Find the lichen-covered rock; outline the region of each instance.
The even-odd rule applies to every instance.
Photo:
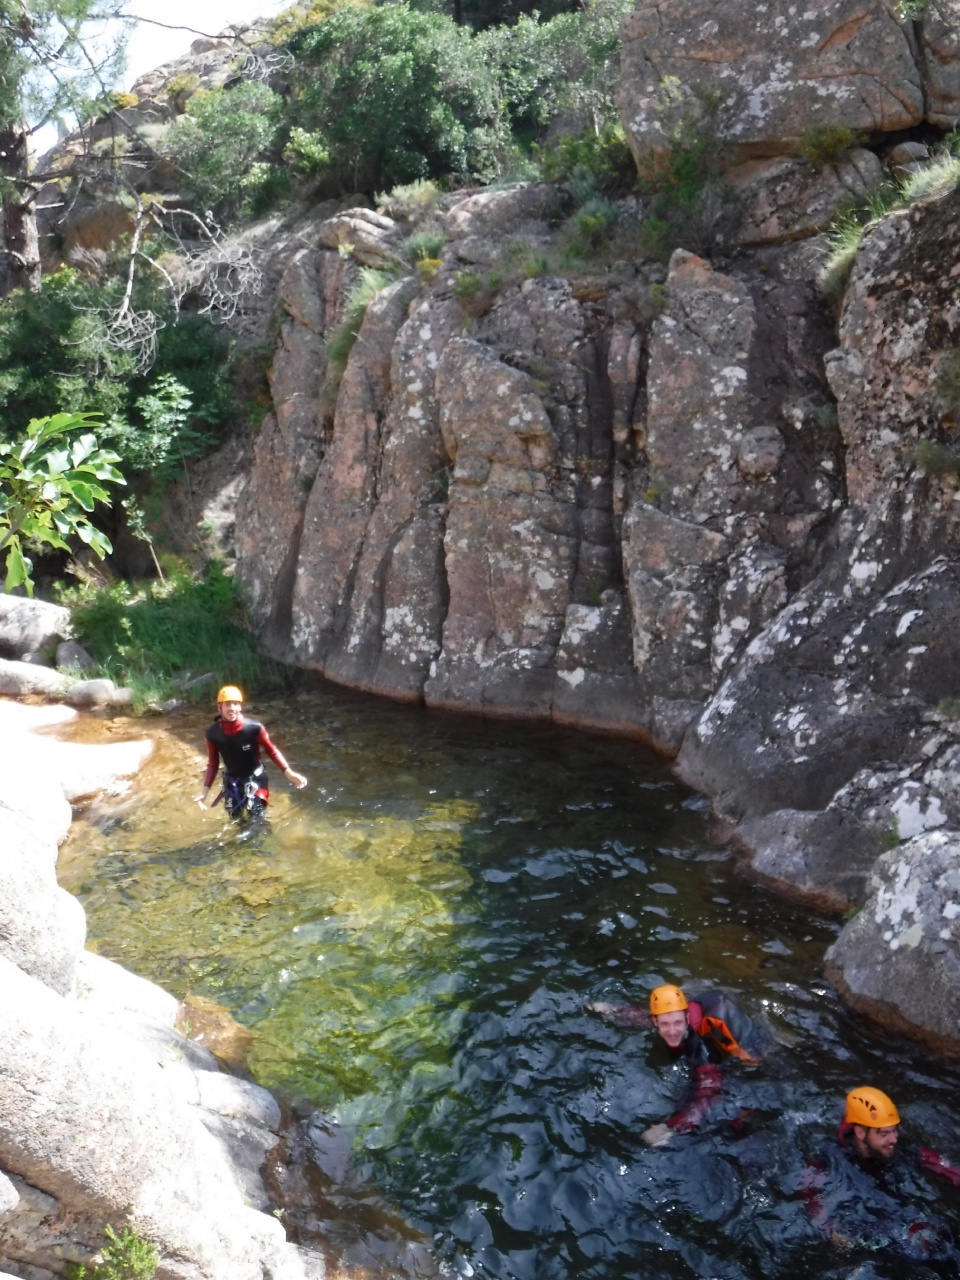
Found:
[[[847,488],[852,503],[865,508],[892,482],[911,468],[920,441],[938,442],[942,425],[949,428],[960,408],[943,390],[941,370],[960,331],[960,314],[955,301],[960,268],[960,195],[956,190],[941,199],[925,201],[881,219],[866,232],[844,301],[839,326],[839,346],[827,356],[827,373],[837,401],[840,429],[846,445]]]
[[[823,169],[818,169],[805,161],[790,157],[749,161],[735,168],[727,177],[736,194],[738,207],[736,223],[724,237],[742,248],[784,244],[814,236],[827,230],[840,209],[849,207],[851,200],[862,201],[883,182],[883,165],[874,153],[857,147],[841,160]]]
[[[438,646],[441,619],[438,570],[442,535],[435,512],[445,466],[432,389],[435,364],[451,322],[443,309],[406,318],[416,288],[410,279],[389,286],[368,307],[353,356],[341,382],[331,440],[307,504],[292,602],[292,644],[297,660],[359,687],[418,695]]]
[[[622,53],[619,110],[636,154],[662,150],[666,144],[661,88],[668,78],[721,95],[721,130],[744,157],[795,153],[799,139],[812,126],[842,124],[855,131],[874,132],[905,129],[922,121],[924,114],[923,85],[907,25],[898,21],[892,7],[882,0],[820,0],[796,6],[764,5],[751,10],[748,20],[738,0],[676,0],[667,7],[657,0],[645,0],[621,23]]]
[[[266,417],[256,442],[248,479],[238,498],[236,518],[238,573],[248,592],[250,609],[256,625],[268,637],[279,635],[288,640],[290,601],[304,508],[324,452],[327,410],[322,395],[327,367],[325,336],[340,317],[343,291],[356,274],[356,267],[329,250],[302,249],[289,264],[278,287],[286,317],[269,374],[274,411]]]
[[[957,1053],[957,1028],[960,1023],[960,831],[927,831],[877,859],[869,878],[868,895],[861,911],[846,926],[826,955],[827,964],[849,1002],[884,1022],[923,1036],[951,1052]]]
[[[391,219],[373,210],[357,209],[330,219],[323,223],[321,241],[325,248],[335,250],[344,249],[354,256],[356,260],[367,266],[380,267],[395,264],[398,260],[402,244],[402,238],[397,224]]]

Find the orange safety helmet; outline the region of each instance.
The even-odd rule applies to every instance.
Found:
[[[218,704],[225,702],[234,702],[243,703],[244,699],[242,692],[237,686],[227,685],[220,688],[218,692],[216,700]]]
[[[866,1086],[854,1089],[847,1095],[844,1119],[846,1123],[871,1128],[882,1128],[899,1125],[900,1117],[894,1104],[888,1096],[876,1088]]]
[[[650,996],[650,1011],[653,1016],[687,1010],[688,1003],[681,989],[674,985],[664,984],[654,989]]]

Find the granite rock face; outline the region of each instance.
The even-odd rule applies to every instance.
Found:
[[[909,28],[883,0],[819,0],[798,6],[765,5],[747,11],[735,0],[677,0],[669,5],[645,0],[622,23],[622,74],[619,104],[621,117],[637,153],[661,150],[665,145],[663,84],[670,80],[720,95],[722,131],[742,157],[793,154],[802,135],[813,126],[842,124],[855,131],[876,132],[906,129],[924,119],[923,77]],[[947,46],[938,26],[935,47],[946,52]]]
[[[273,653],[356,688],[494,715],[531,716],[640,735],[672,750],[732,659],[818,562],[818,529],[831,523],[839,495],[839,436],[806,420],[829,400],[821,363],[830,340],[810,284],[779,264],[774,278],[725,276],[691,254],[677,253],[653,310],[644,276],[625,265],[593,299],[581,299],[565,279],[515,275],[473,307],[456,294],[484,242],[510,277],[503,220],[518,218],[526,250],[548,238],[546,189],[525,185],[448,199],[443,267],[427,287],[410,276],[385,287],[370,305],[338,387],[333,415],[322,412],[324,356],[285,375],[292,350],[316,350],[337,317],[336,288],[350,279],[323,223],[280,285],[285,323],[271,378],[275,412],[265,423],[239,505],[239,569],[262,641]]]
[[[955,294],[960,273],[960,193],[955,189],[940,199],[922,202],[884,218],[866,233],[839,319],[839,347],[827,356],[827,373],[836,396],[840,428],[846,448],[847,485],[851,503],[865,508],[910,467],[919,443],[937,444],[942,431],[948,434],[960,409],[943,384],[960,328]]]
[[[753,875],[833,909],[864,901],[876,858],[899,841],[952,832],[959,817],[960,742],[948,706],[958,696],[960,596],[952,381],[957,196],[948,190],[869,227],[833,333],[816,295],[816,244],[770,227],[723,266],[678,249],[665,272],[620,263],[587,288],[559,278],[511,276],[501,223],[510,192],[447,196],[442,264],[431,282],[405,276],[372,302],[341,381],[334,413],[303,428],[301,450],[319,462],[306,499],[291,467],[281,489],[272,460],[247,480],[277,528],[302,506],[304,520],[285,549],[239,561],[262,637],[273,653],[358,688],[488,715],[530,716],[644,737],[677,756],[680,775],[707,794],[750,856]],[[320,233],[296,272],[297,301],[284,303],[291,325],[321,333],[315,316],[338,314],[326,285],[342,267]],[[537,191],[525,185],[513,197],[529,246],[548,244],[551,232]],[[879,160],[853,154],[851,184],[873,182]],[[832,170],[818,188],[832,200],[842,183]],[[503,275],[485,294],[478,264]],[[307,337],[287,332],[278,359]],[[799,203],[816,231],[819,205]]]

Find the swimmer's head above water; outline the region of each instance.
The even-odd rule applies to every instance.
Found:
[[[688,1025],[688,1003],[681,989],[671,984],[664,984],[654,989],[650,996],[650,1012],[655,1029],[670,1048],[675,1049],[681,1045],[687,1033]]]
[[[881,1091],[870,1086],[862,1086],[851,1091],[846,1098],[844,1121],[852,1138],[854,1147],[860,1157],[864,1159],[872,1158],[887,1162],[893,1159],[898,1139],[899,1114],[892,1100]]]

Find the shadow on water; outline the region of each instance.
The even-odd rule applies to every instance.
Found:
[[[219,1001],[253,1032],[250,1069],[306,1117],[287,1165],[273,1171],[290,1182],[291,1229],[330,1240],[340,1257],[374,1275],[458,1275],[539,1280],[883,1276],[893,1254],[863,1244],[840,1256],[811,1222],[800,1189],[811,1146],[835,1129],[840,1098],[855,1083],[876,1082],[898,1099],[908,1130],[957,1159],[960,1131],[952,1107],[958,1072],[907,1044],[881,1041],[850,1020],[819,976],[821,957],[837,928],[736,878],[729,852],[708,839],[703,802],[673,782],[664,764],[634,744],[567,734],[548,727],[482,725],[322,689],[252,709],[311,783],[303,793],[276,785],[268,826],[239,836],[218,810],[203,815],[196,806],[204,720],[190,714],[168,724],[134,796],[102,801],[79,820],[61,858],[61,881],[83,899],[98,948],[182,996],[193,992]],[[587,1001],[639,1002],[658,980],[729,988],[777,1046],[762,1068],[727,1068],[723,1098],[697,1133],[649,1151],[638,1135],[674,1110],[685,1086],[682,1069],[657,1059],[648,1032],[606,1023],[585,1010]],[[924,1259],[897,1255],[897,1277],[928,1275]],[[959,1205],[944,1194],[943,1216],[956,1225]]]

